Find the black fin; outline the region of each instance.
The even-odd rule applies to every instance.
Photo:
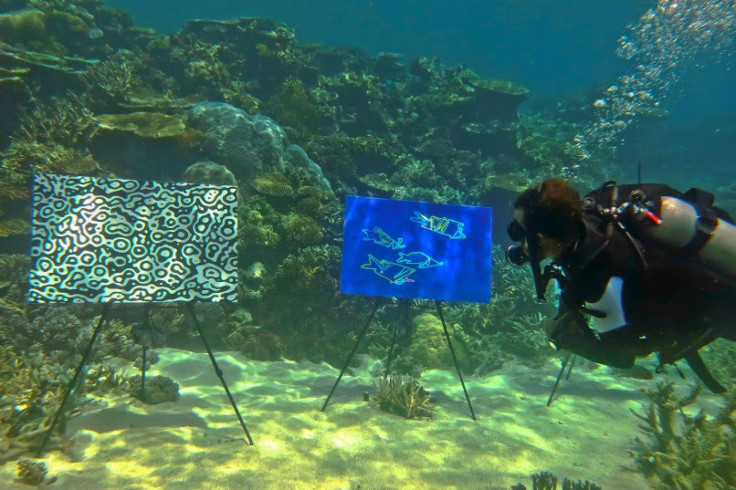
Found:
[[[710,391],[717,394],[724,393],[726,390],[713,376],[709,371],[702,359],[697,351],[693,351],[684,357],[688,364],[698,377]]]

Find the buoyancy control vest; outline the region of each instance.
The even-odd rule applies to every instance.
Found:
[[[736,227],[727,213],[713,205],[713,195],[695,188],[683,193],[661,184],[621,185],[607,183],[587,195],[583,201],[585,238],[566,267],[567,287],[563,289],[562,300],[580,307],[601,296],[613,278],[621,277],[624,286],[619,293],[632,336],[646,338],[652,350],[658,352],[662,364],[685,358],[698,375],[713,392],[724,390],[710,374],[697,353],[699,348],[722,336],[735,340],[736,301]]]

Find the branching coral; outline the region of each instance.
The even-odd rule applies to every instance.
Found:
[[[318,129],[322,121],[321,115],[316,107],[311,101],[308,93],[302,81],[295,78],[290,78],[283,82],[280,92],[272,98],[270,102],[273,106],[274,117],[282,125],[289,127],[298,132],[313,132]]]
[[[5,346],[0,348],[0,463],[14,459],[37,447],[51,423],[52,418],[60,407],[63,396],[72,377],[72,370],[53,361],[39,353],[18,355]],[[102,393],[122,386],[125,381],[117,372],[108,366],[93,364],[88,369],[80,385],[76,387],[72,397],[67,400],[57,428],[62,429],[66,421],[81,410],[86,390]],[[48,448],[58,445],[59,439],[54,437]]]
[[[17,462],[18,474],[17,481],[27,485],[36,486],[45,486],[54,482],[57,478],[47,478],[48,471],[45,462],[30,459],[22,458]]]
[[[383,411],[403,416],[410,419],[417,418],[431,418],[435,415],[431,395],[412,376],[400,375],[391,375],[374,381],[375,395],[370,396],[375,405]]]
[[[292,213],[284,217],[282,223],[287,237],[290,242],[299,246],[316,245],[321,243],[323,238],[322,228],[313,218],[296,213]]]
[[[72,148],[82,148],[93,137],[96,130],[96,124],[92,112],[87,109],[81,101],[73,97],[64,99],[48,104],[39,104],[31,111],[26,113],[21,119],[21,125],[19,129],[13,136],[14,141],[34,141],[40,143],[56,143]]]
[[[556,490],[559,478],[547,470],[531,475],[532,481],[532,490]],[[576,481],[565,478],[562,481],[562,490],[601,490],[601,487],[587,480],[583,481],[578,480]],[[525,490],[528,488],[524,485],[520,483],[511,487],[512,490]]]
[[[650,402],[644,413],[632,411],[641,422],[639,426],[648,439],[636,438],[632,453],[639,468],[648,477],[656,478],[656,488],[671,490],[695,490],[707,488],[730,489],[736,486],[736,405],[736,385],[730,392],[718,414],[709,418],[702,409],[694,415],[688,415],[684,409],[695,402],[703,386],[696,384],[685,397],[674,396],[674,383],[659,383],[655,388],[644,391]]]
[[[65,99],[52,104],[40,104],[21,118],[20,127],[13,135],[11,145],[7,151],[0,153],[2,164],[0,168],[0,198],[13,199],[28,198],[29,177],[34,173],[51,172],[77,174],[95,174],[101,169],[85,146],[96,132],[96,125],[91,112],[75,100]]]
[[[68,371],[48,361],[38,354],[17,356],[7,348],[0,346],[0,422],[0,462],[11,460],[25,453],[39,443],[50,423],[51,418],[60,405],[66,384],[70,378]],[[78,408],[78,403],[71,399],[67,404],[62,421],[71,416]]]

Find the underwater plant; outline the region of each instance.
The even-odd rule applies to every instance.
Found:
[[[532,490],[556,490],[558,484],[559,478],[555,475],[548,471],[544,471],[531,475],[532,483]],[[587,480],[583,481],[579,480],[575,481],[564,477],[562,481],[562,490],[603,490],[601,487]],[[520,483],[515,485],[511,486],[511,490],[528,490],[524,484]]]
[[[648,478],[652,478],[655,487],[662,490],[698,490],[708,488],[727,490],[736,487],[736,389],[735,384],[724,399],[723,405],[717,414],[709,417],[702,408],[694,415],[689,415],[684,409],[695,402],[702,388],[701,384],[695,384],[687,395],[679,397],[674,394],[674,383],[660,382],[654,388],[643,390],[650,402],[643,412],[631,411],[642,422],[638,425],[646,438],[636,437],[631,453],[638,467]]]
[[[420,385],[413,376],[403,375],[390,375],[373,381],[376,394],[370,397],[373,403],[381,410],[411,419],[418,418],[434,418],[434,409],[431,394]]]

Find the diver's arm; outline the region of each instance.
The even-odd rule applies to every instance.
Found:
[[[562,306],[559,314],[545,325],[545,330],[551,343],[558,349],[565,349],[594,362],[622,369],[633,367],[636,357],[636,348],[627,332],[620,331],[616,332],[608,332],[599,336],[590,328],[582,312],[578,309]]]

